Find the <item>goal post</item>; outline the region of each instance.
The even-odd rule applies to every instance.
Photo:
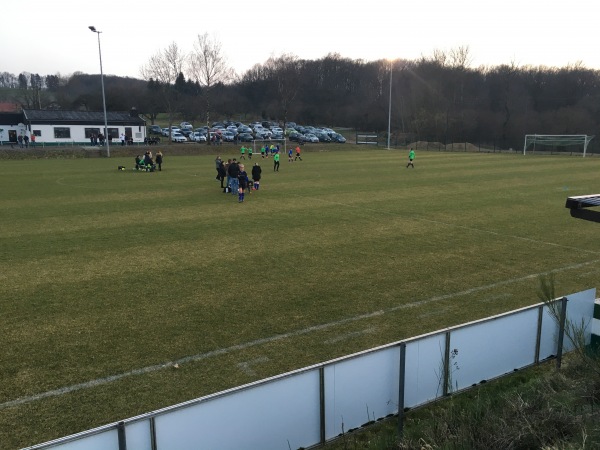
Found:
[[[285,154],[287,151],[286,147],[288,140],[284,138],[285,139],[256,139],[252,141],[253,153],[256,154],[260,154],[261,147],[266,145],[270,146],[272,144],[276,146],[279,145],[280,149],[280,154]]]
[[[585,157],[589,142],[596,136],[592,135],[551,135],[530,134],[525,135],[525,139],[523,151],[524,156],[528,150],[535,152],[537,147],[583,147],[583,157]]]

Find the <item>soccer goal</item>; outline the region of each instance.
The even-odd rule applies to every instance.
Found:
[[[548,151],[552,151],[552,148],[561,148],[561,151],[575,151],[579,152],[582,147],[583,151],[583,157],[585,157],[589,142],[595,137],[592,135],[546,135],[532,134],[525,136],[523,155],[527,154],[527,151],[534,152],[538,149]]]
[[[278,146],[280,150],[280,154],[284,154],[287,152],[286,147],[287,143],[287,139],[255,139],[253,142],[253,154],[260,154],[261,147],[273,145]]]

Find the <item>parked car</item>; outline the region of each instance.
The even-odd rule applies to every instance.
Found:
[[[190,135],[190,140],[196,142],[206,142],[207,140],[206,134],[199,132],[195,132]]]
[[[186,137],[182,134],[178,132],[173,132],[171,136],[172,143],[173,142],[177,142],[179,143],[188,141]]]
[[[288,137],[290,141],[303,142],[305,141],[304,136],[302,133],[296,132],[292,132]]]
[[[242,133],[238,135],[238,140],[241,142],[251,142],[255,139],[254,138],[251,133]]]
[[[187,122],[181,122],[180,127],[183,130],[193,130],[193,125],[191,123]]]
[[[311,133],[308,133],[304,135],[304,141],[306,142],[317,143],[319,142],[319,138],[315,135]]]
[[[332,141],[328,134],[322,131],[318,131],[314,133],[316,134],[315,135],[319,140],[319,142],[323,142],[327,143]]]
[[[189,138],[189,137],[193,132],[192,130],[188,129],[182,129],[178,132],[180,133],[184,135],[184,136]]]
[[[232,131],[226,131],[222,133],[222,137],[225,142],[234,142],[237,133],[234,134]]]
[[[169,128],[162,128],[162,130],[161,134],[164,136],[168,137],[169,135]]]
[[[252,129],[249,126],[245,125],[241,125],[237,128],[237,132],[240,133],[252,133]]]
[[[150,125],[148,129],[149,134],[162,134],[162,130],[160,126],[156,125]]]
[[[332,142],[341,143],[346,143],[346,138],[340,134],[338,133],[334,133],[330,135]]]

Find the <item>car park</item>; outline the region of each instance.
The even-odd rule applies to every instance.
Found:
[[[179,143],[188,141],[186,137],[182,134],[178,132],[173,132],[171,136],[172,143],[173,142],[177,142]]]

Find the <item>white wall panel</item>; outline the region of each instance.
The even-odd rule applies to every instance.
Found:
[[[443,374],[442,363],[445,350],[445,333],[441,333],[414,340],[409,341],[406,346],[405,377],[405,407],[413,407],[424,404],[441,396],[443,392],[443,386],[441,382],[443,379]]]
[[[358,427],[372,420],[384,417],[398,411],[399,374],[399,346],[394,346],[335,363],[329,364],[325,367],[325,420],[326,438],[330,439],[350,429]]]

